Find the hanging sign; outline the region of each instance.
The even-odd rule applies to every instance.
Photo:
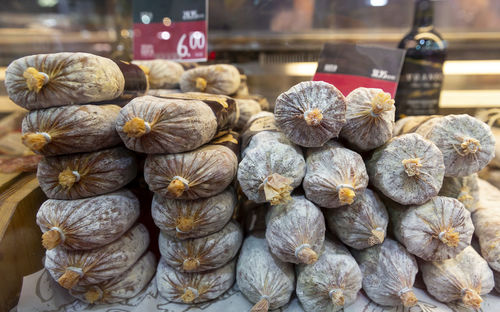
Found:
[[[405,50],[353,44],[339,43],[328,43],[324,45],[319,58],[317,70],[313,78],[314,81],[324,81],[335,85],[344,95],[348,95],[351,91],[359,87],[375,88],[379,88],[389,93],[394,97],[398,84],[400,73],[404,58]]]

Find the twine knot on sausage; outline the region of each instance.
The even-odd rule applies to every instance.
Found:
[[[420,162],[420,158],[413,158],[411,159],[406,159],[402,160],[402,163],[404,167],[404,169],[406,173],[409,177],[416,176],[420,175],[420,168],[424,165]]]
[[[63,287],[67,289],[70,289],[74,287],[78,282],[84,274],[82,268],[77,267],[73,267],[69,266],[71,267],[67,267],[63,275],[58,279],[58,283]]]
[[[291,199],[290,193],[293,189],[291,183],[294,181],[290,178],[284,177],[277,173],[273,173],[265,179],[259,188],[263,188],[266,201],[270,202],[271,205],[275,205],[286,202]]]
[[[195,80],[195,85],[196,89],[200,91],[201,92],[205,91],[207,86],[207,80],[201,77],[197,77]]]
[[[101,299],[102,299],[103,295],[103,291],[100,287],[96,286],[92,286],[85,294],[85,298],[88,302],[92,304]]]
[[[371,113],[370,111],[372,117],[377,117],[382,113],[386,111],[390,111],[393,107],[395,102],[391,97],[390,93],[384,92],[378,92],[373,98],[371,102],[371,108],[372,106]]]
[[[345,298],[342,289],[334,288],[336,289],[331,289],[329,292],[329,296],[331,299],[334,306],[340,306],[338,307],[344,306],[345,302]]]
[[[55,227],[51,227],[49,231],[44,232],[42,236],[42,245],[48,250],[50,250],[63,243],[64,243],[65,239],[65,235],[61,228],[54,226]]]
[[[316,262],[318,258],[318,257],[317,253],[313,250],[312,251],[311,245],[307,244],[302,244],[295,249],[295,257],[301,262],[299,263],[311,264]]]
[[[194,301],[199,295],[198,290],[194,288],[190,287],[188,287],[184,289],[184,293],[181,297],[181,300],[185,303],[190,303]]]
[[[454,230],[454,228],[449,228],[449,229],[441,231],[438,235],[439,240],[441,241],[446,245],[450,247],[457,247],[460,241],[459,233]]]
[[[22,136],[22,143],[29,148],[34,151],[39,151],[45,146],[52,141],[52,139],[50,135],[46,132],[37,132],[33,133],[27,133]]]
[[[336,190],[338,193],[340,203],[344,205],[347,204],[349,205],[353,203],[356,195],[355,194],[354,188],[352,185],[348,184],[341,184],[337,185]]]
[[[269,296],[265,295],[261,295],[261,297],[259,301],[251,308],[250,312],[266,312],[269,310],[270,298]]]
[[[480,141],[476,139],[472,138],[465,138],[460,145],[461,151],[459,154],[462,156],[466,156],[470,154],[474,154],[481,150],[481,146]]]
[[[415,305],[418,301],[412,289],[408,287],[405,287],[399,291],[398,294],[402,302],[405,307],[411,307]]]
[[[467,288],[465,288],[461,290],[461,292],[462,302],[467,306],[475,309],[479,309],[483,300],[480,296],[475,290]]]
[[[323,114],[322,113],[318,108],[313,108],[315,109],[310,109],[304,112],[304,119],[306,122],[308,126],[318,126],[320,125],[323,118]]]
[[[76,183],[80,181],[81,177],[81,176],[78,171],[74,170],[72,170],[68,167],[60,173],[58,177],[58,181],[60,185],[64,188],[69,189]]]
[[[176,197],[180,197],[183,193],[189,189],[189,181],[182,177],[178,176],[174,176],[172,180],[169,184],[167,188],[168,193]]]
[[[151,132],[151,126],[149,122],[147,122],[142,119],[138,117],[134,117],[134,118],[126,122],[123,127],[123,132],[127,134],[127,136],[135,138],[139,138],[140,137]]]
[[[198,259],[194,258],[188,258],[183,261],[183,269],[186,271],[191,272],[198,269],[200,262]]]
[[[181,217],[177,220],[176,231],[179,233],[188,233],[192,231],[194,227],[194,222],[193,217]]]
[[[42,72],[40,72],[36,69],[33,67],[29,67],[23,72],[23,76],[26,80],[26,84],[29,91],[33,91],[37,93],[41,90],[44,85],[48,83],[49,79],[49,77],[46,73]]]

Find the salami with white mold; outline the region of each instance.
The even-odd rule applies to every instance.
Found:
[[[55,199],[80,199],[108,193],[120,189],[131,181],[136,177],[137,169],[136,159],[134,153],[122,147],[116,147],[95,152],[64,155],[43,158],[38,165],[37,177],[41,188],[48,198]]]
[[[337,208],[346,205],[352,204],[357,196],[362,194],[368,185],[368,175],[362,157],[355,152],[345,148],[335,141],[329,141],[322,147],[308,150],[306,160],[306,173],[304,180],[303,187],[307,198],[319,206],[327,208]]]
[[[217,298],[229,289],[233,285],[235,278],[235,260],[218,269],[210,271],[198,273],[185,273],[179,272],[169,266],[163,257],[158,264],[156,277],[159,294],[166,299],[173,302],[191,304],[205,302]]]
[[[41,54],[26,56],[12,62],[7,68],[5,75],[5,84],[8,95],[13,102],[24,108],[31,110],[53,107],[104,101],[116,99],[121,95],[124,89],[125,81],[123,74],[117,64],[111,60],[103,57],[87,53],[78,53],[62,52],[64,53]]]
[[[246,238],[239,256],[236,271],[236,280],[240,290],[250,302],[254,304],[250,312],[266,312],[269,310],[274,310],[283,306],[289,302],[295,288],[295,274],[293,265],[282,261],[270,253],[267,243],[264,237],[263,233],[255,233]]]
[[[293,143],[306,147],[319,147],[331,139],[337,137],[345,123],[346,103],[345,99],[341,92],[331,84],[320,81],[308,81],[299,83],[280,95],[276,100],[274,112],[277,125]]]
[[[443,159],[443,155],[436,145],[418,134],[412,133],[399,136],[392,139],[387,143],[375,150],[371,157],[366,163],[366,167],[369,175],[370,183],[374,185],[379,191],[392,200],[404,205],[418,204],[422,204],[428,201],[432,197],[437,195],[442,185],[445,171]]]
[[[298,272],[296,293],[302,305],[307,312],[339,311],[351,305],[356,301],[357,295],[362,286],[362,275],[359,267],[356,261],[345,247],[339,243],[334,242],[329,240],[325,240],[323,250],[317,262],[310,265],[300,265],[297,270]]]
[[[230,221],[224,228],[219,231],[204,237],[182,240],[160,233],[159,242],[160,251],[163,257],[170,267],[180,272],[200,272],[212,270],[221,267],[234,258],[240,248],[243,238],[242,230],[238,223],[234,221]]]
[[[46,156],[50,156],[86,152],[92,152],[117,145],[122,142],[115,129],[115,122],[121,107],[114,105],[69,105],[71,106],[58,107],[36,110],[29,112],[24,119],[22,125],[22,142],[34,152]]]
[[[169,199],[158,194],[154,194],[151,210],[154,222],[164,234],[179,239],[185,239],[201,237],[214,233],[220,230],[225,226],[232,216],[237,203],[236,195],[231,187],[214,196],[206,198],[191,200]]]
[[[139,201],[133,193],[127,190],[120,190],[112,193],[83,199],[71,200],[59,200],[49,199],[42,204],[37,214],[37,223],[43,232],[42,239],[42,245],[47,249],[52,249],[58,246],[73,250],[85,250],[98,248],[116,240],[133,225],[139,216],[140,210]]]
[[[359,249],[364,249],[383,242],[387,233],[387,228],[389,221],[389,216],[385,206],[376,193],[366,188],[364,193],[358,196],[355,200],[353,204],[335,209],[329,209],[325,210],[325,218],[329,228],[343,243],[352,248]]]
[[[445,174],[447,176],[459,177],[470,175],[479,171],[485,167],[493,158],[495,154],[495,138],[489,126],[480,120],[465,114],[460,115],[449,115],[441,117],[432,118],[417,128],[416,132],[434,143],[442,152],[446,169]]]
[[[183,92],[202,92],[214,94],[230,95],[236,92],[240,85],[241,80],[239,71],[235,66],[227,64],[215,64],[217,65],[200,66],[188,70],[183,73],[180,80],[180,87]]]
[[[268,202],[273,205],[283,203],[289,200],[292,190],[301,184],[303,178],[305,173],[305,162],[301,151],[292,146],[275,142],[271,145],[264,145],[245,151],[245,156],[240,163],[238,170],[238,180],[243,191],[248,198],[258,203],[263,203]]]
[[[347,107],[346,116],[346,124],[341,131],[341,137],[351,145],[358,151],[369,151],[382,145],[392,138],[392,134],[394,125],[395,113],[394,101],[391,97],[390,93],[385,92],[381,89],[360,87],[348,94],[346,98]]]
[[[184,72],[184,70],[182,66],[176,62],[171,61],[162,59],[157,59],[153,60],[135,60],[131,62],[139,67],[143,70],[146,75],[148,79],[149,84],[152,89],[170,89],[177,88],[181,77]]]
[[[475,251],[473,247],[469,246],[454,258],[442,261],[426,262],[422,263],[420,267],[422,272],[423,280],[426,286],[427,290],[433,297],[442,302],[448,302],[461,300],[465,306],[476,310],[480,308],[483,300],[481,296],[490,292],[494,287],[494,279],[492,270],[489,267],[487,262]]]
[[[45,259],[45,267],[53,278],[64,288],[70,289],[76,286],[83,286],[101,283],[116,277],[128,270],[141,256],[146,250],[149,244],[149,235],[145,226],[141,224],[137,224],[128,231],[119,239],[112,243],[96,249],[88,250],[67,250],[63,248],[55,248],[47,251]]]
[[[409,252],[427,261],[438,261],[453,258],[470,245],[474,231],[474,227],[471,218],[470,212],[457,200],[453,198],[440,196],[436,196],[424,204],[420,205],[414,205],[407,207],[402,207],[396,204],[386,203],[391,214],[391,219],[395,236],[406,247]]]
[[[266,217],[266,238],[271,252],[282,261],[299,264],[300,263],[311,264],[317,261],[320,252],[325,238],[325,222],[321,210],[303,196],[293,196],[290,201],[280,205],[272,206]]]
[[[413,291],[413,286],[418,269],[415,257],[406,251],[402,245],[393,240],[386,238],[383,243],[361,251],[354,250],[353,254],[359,264],[363,277],[363,288],[369,298],[376,303],[383,306],[398,306],[411,307],[417,304],[417,299]]]
[[[103,304],[122,303],[131,298],[135,297],[144,289],[145,289],[155,274],[157,265],[156,258],[152,252],[146,252],[132,267],[117,277],[107,281],[102,282],[98,284],[79,287],[75,287],[70,290],[71,295],[85,302],[93,304]]]
[[[214,145],[210,144],[189,152],[174,154],[163,154],[149,155],[146,159],[144,171],[144,177],[151,191],[159,194],[165,197],[175,199],[194,199],[211,197],[223,191],[230,185],[237,173],[238,161],[236,154],[228,147],[221,145]]]
[[[121,109],[116,121],[116,130],[127,147],[132,150],[143,153],[178,153],[193,150],[210,141],[217,132],[217,120],[211,108],[200,100],[167,99],[151,96],[142,96],[134,99]]]

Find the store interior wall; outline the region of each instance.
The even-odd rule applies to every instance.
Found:
[[[412,21],[413,0],[209,0],[209,50],[212,62],[229,62],[238,65],[248,76],[249,87],[253,92],[265,95],[272,103],[276,95],[299,81],[310,79],[315,69],[314,65],[324,42],[349,42],[394,47],[409,29]],[[24,55],[65,51],[84,51],[118,59],[128,60],[132,58],[132,0],[13,0],[3,2],[0,8],[0,66],[4,67],[13,60]],[[500,60],[500,0],[435,0],[435,26],[448,42],[448,60],[455,61]],[[500,63],[491,63],[494,67],[498,65],[498,73],[483,75],[479,71],[471,75],[463,74],[446,75],[444,90],[493,90],[500,89],[497,83],[500,73]],[[0,87],[0,93],[4,92],[3,83]]]

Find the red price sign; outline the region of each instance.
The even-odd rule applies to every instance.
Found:
[[[207,57],[207,4],[206,0],[171,0],[165,3],[165,1],[147,1],[135,0],[134,5],[134,59],[153,59],[158,58],[182,61],[206,61]]]

